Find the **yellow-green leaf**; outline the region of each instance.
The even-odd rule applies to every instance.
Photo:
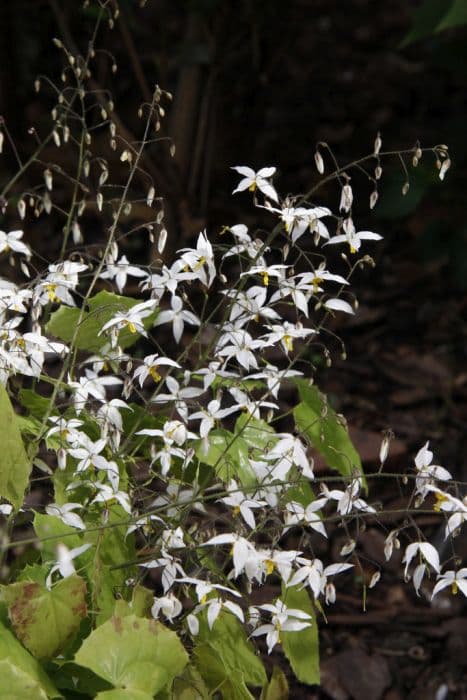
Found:
[[[37,659],[47,659],[57,655],[70,643],[78,631],[81,621],[87,614],[85,581],[79,576],[73,575],[60,581],[49,591],[46,586],[36,582],[24,581],[6,586],[3,590],[3,597],[8,605],[9,617],[16,636]]]
[[[176,634],[157,621],[131,615],[123,617],[114,616],[92,632],[90,636],[85,640],[75,656],[75,663],[91,670],[105,680],[111,683],[117,688],[130,691],[139,691],[153,695],[165,688],[182,672],[188,661],[188,656]]]
[[[358,474],[363,475],[361,460],[350,438],[345,424],[328,403],[325,396],[313,385],[309,385],[305,380],[296,380],[299,390],[301,401],[294,409],[294,416],[295,422],[300,432],[308,438],[312,444],[324,458],[329,467],[336,469],[341,475],[350,477]]]
[[[15,508],[19,508],[23,503],[24,493],[28,485],[32,464],[26,453],[23,443],[16,414],[13,408],[4,385],[0,385],[0,420],[2,439],[0,454],[0,497],[6,499],[12,503]]]
[[[289,608],[302,610],[311,616],[311,626],[299,631],[282,632],[281,637],[284,652],[288,659],[295,675],[299,681],[310,685],[319,684],[320,680],[319,651],[319,642],[318,629],[315,612],[308,593],[305,589],[300,590],[296,587],[286,587],[282,585],[282,600]]]

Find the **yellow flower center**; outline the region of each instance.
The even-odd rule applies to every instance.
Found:
[[[435,492],[435,496],[436,502],[433,507],[433,508],[436,512],[440,512],[441,510],[441,504],[449,499],[444,494],[436,493]]]
[[[349,242],[350,252],[352,254],[353,254],[357,252],[357,249],[350,243]]]
[[[456,580],[454,580],[451,585],[451,589],[453,594],[456,595],[458,592],[458,586]]]
[[[268,560],[265,560],[266,571],[267,575],[268,575],[272,574],[275,568],[275,564],[274,563],[271,559],[266,559]]]
[[[130,333],[135,334],[137,331],[135,324],[131,322],[127,321],[126,323],[127,327],[130,332]]]
[[[240,506],[235,506],[233,509],[232,513],[233,517],[237,517],[239,515],[240,511]]]
[[[45,287],[47,294],[48,297],[51,302],[58,302],[60,301],[55,292],[56,292],[57,285],[52,283],[48,283]]]
[[[248,188],[250,192],[255,192],[257,185],[256,186],[256,181],[253,181]]]
[[[315,277],[313,280],[313,292],[316,294],[318,292],[319,286],[323,280],[321,279],[323,278]]]
[[[161,380],[161,376],[158,371],[158,366],[156,365],[149,368],[149,373],[152,378],[155,382],[159,382]]]
[[[264,287],[265,286],[268,286],[269,280],[269,274],[266,272],[261,272],[260,274],[262,278]]]
[[[193,271],[197,271],[202,268],[202,267],[206,261],[206,258],[203,256],[201,256],[198,262],[193,269]]]
[[[284,344],[288,351],[293,351],[293,339],[292,337],[288,335],[284,335],[283,340]]]

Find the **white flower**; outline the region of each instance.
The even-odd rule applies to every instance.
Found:
[[[193,325],[200,325],[199,319],[190,311],[183,309],[183,302],[180,296],[173,295],[171,301],[171,310],[161,311],[155,321],[154,325],[157,326],[171,321],[173,325],[173,335],[176,342],[179,343],[182,335],[185,323]]]
[[[118,471],[117,474],[117,479],[111,485],[99,482],[94,482],[93,487],[98,490],[98,493],[90,503],[102,503],[107,506],[116,501],[128,514],[131,514],[131,506],[128,493],[125,491],[118,490]],[[109,462],[109,465],[114,465],[116,466],[114,462]],[[112,472],[115,476],[116,471],[112,470]]]
[[[180,365],[176,362],[166,357],[162,357],[157,354],[153,354],[145,357],[142,365],[135,370],[133,377],[136,381],[137,378],[141,387],[142,387],[146,378],[149,376],[156,382],[162,380],[158,370],[160,366],[167,366],[180,368]]]
[[[255,518],[252,509],[263,507],[267,503],[264,501],[260,501],[246,498],[243,492],[239,488],[237,483],[235,480],[231,480],[227,486],[228,496],[218,499],[219,501],[224,503],[229,506],[233,507],[233,513],[234,517],[239,513],[241,514],[244,520],[250,528],[254,529],[256,527]]]
[[[253,339],[250,333],[242,329],[233,330],[223,334],[219,341],[218,346],[217,354],[228,359],[235,358],[240,365],[248,371],[251,367],[257,369],[258,367],[255,351],[265,347],[268,344],[259,339]]]
[[[262,584],[266,577],[270,575],[277,570],[284,583],[288,582],[290,578],[293,564],[300,561],[302,552],[295,550],[282,551],[278,550],[264,549],[256,550],[252,549],[249,554],[245,566],[245,573],[250,582],[255,580]]]
[[[459,588],[463,594],[467,597],[467,568],[463,568],[458,571],[450,570],[438,575],[436,584],[432,593],[432,598],[442,590],[448,586],[450,586],[453,594],[457,594]]]
[[[436,500],[434,511],[442,511],[454,513],[449,518],[445,530],[445,537],[451,536],[455,536],[464,522],[467,522],[467,496],[461,500],[447,493],[432,485],[428,484],[426,490],[434,493]]]
[[[240,593],[225,586],[213,584],[194,578],[187,577],[176,580],[177,582],[190,583],[195,584],[195,590],[199,603],[191,614],[192,618],[189,622],[190,631],[195,635],[199,632],[199,625],[196,616],[202,609],[207,608],[207,618],[209,629],[211,630],[222,609],[226,609],[236,616],[241,622],[245,622],[243,612],[240,606],[230,601],[225,601],[219,597],[207,598],[210,593],[220,590],[227,592],[238,597],[242,597]]]
[[[440,566],[439,555],[434,546],[427,542],[418,542],[407,545],[402,562],[406,564],[404,574],[407,579],[408,568],[413,558],[418,554],[420,555],[423,561],[426,561],[438,574],[440,571]]]
[[[266,383],[269,390],[273,397],[277,399],[278,393],[282,383],[286,378],[297,376],[303,376],[303,373],[299,371],[286,369],[282,370],[276,366],[271,364],[268,364],[259,372],[249,375],[245,379],[266,379]]]
[[[181,259],[191,270],[196,276],[205,286],[210,287],[216,276],[216,271],[212,246],[208,239],[205,231],[199,234],[196,249],[184,248],[178,251],[182,253]]]
[[[78,381],[72,381],[68,378],[68,386],[74,391],[74,401],[75,409],[78,414],[83,410],[88,400],[89,396],[105,401],[106,399],[106,386],[114,386],[122,384],[122,380],[113,376],[105,376],[101,377],[91,370],[85,369],[85,375],[80,377]]]
[[[28,246],[21,241],[23,234],[23,230],[15,230],[8,233],[0,230],[0,253],[13,251],[24,255],[29,258],[31,255],[31,251]]]
[[[166,394],[162,393],[157,394],[150,400],[157,403],[175,402],[175,407],[185,422],[188,418],[188,409],[186,401],[188,399],[192,399],[201,395],[204,391],[204,389],[193,387],[181,387],[178,381],[170,375],[165,378],[165,384],[170,393]]]
[[[77,572],[72,561],[86,551],[93,545],[89,544],[85,544],[69,550],[67,546],[62,543],[59,543],[56,548],[57,556],[57,562],[52,567],[46,579],[46,586],[50,591],[52,584],[52,576],[57,570],[63,578],[66,578]]]
[[[290,434],[281,434],[279,441],[265,457],[266,460],[275,462],[273,473],[274,478],[283,481],[286,477],[291,468],[295,465],[299,467],[305,477],[310,479],[314,478],[312,467],[313,463],[307,456],[306,449],[300,439]]]
[[[158,619],[161,612],[169,622],[170,622],[182,612],[183,608],[181,602],[177,599],[173,593],[169,593],[168,595],[160,597],[154,597],[154,602],[151,608],[151,613],[154,618]]]
[[[285,320],[282,325],[276,324],[272,325],[269,333],[265,334],[263,337],[268,344],[272,344],[280,341],[281,344],[286,354],[293,351],[294,338],[303,338],[316,333],[316,331],[308,328],[304,328],[297,324],[293,324]]]
[[[300,609],[294,609],[288,608],[279,598],[275,604],[266,604],[259,606],[259,609],[269,611],[272,615],[271,620],[271,624],[262,625],[253,631],[252,636],[258,636],[266,633],[266,641],[268,648],[268,654],[270,654],[274,646],[281,641],[281,632],[299,631],[311,626],[311,616]]]
[[[83,508],[83,505],[79,503],[66,503],[61,506],[56,503],[54,503],[47,505],[45,510],[48,515],[59,517],[65,524],[75,528],[85,530],[85,525],[80,516],[73,512],[74,510]]]
[[[361,241],[366,240],[382,240],[382,235],[368,231],[363,231],[357,232],[351,218],[349,216],[344,222],[343,227],[346,234],[340,234],[332,237],[325,245],[337,244],[343,242],[348,243],[351,253],[355,253],[361,248]]]
[[[351,186],[347,183],[342,187],[339,207],[340,211],[349,212],[352,206],[353,200],[353,192]]]
[[[124,255],[118,260],[111,252],[106,261],[106,269],[98,276],[103,279],[115,280],[115,282],[120,293],[122,292],[126,284],[127,276],[140,277],[145,277],[147,273],[140,268],[129,264],[128,258]]]
[[[286,512],[285,522],[286,526],[283,531],[283,535],[294,525],[302,524],[311,528],[326,537],[327,535],[324,525],[320,517],[316,511],[320,509],[324,504],[326,499],[316,499],[305,507],[299,503],[295,502],[286,503]]]
[[[325,207],[314,207],[312,208],[285,206],[281,209],[275,208],[268,203],[266,203],[265,209],[271,212],[277,213],[284,224],[285,231],[291,236],[293,244],[309,229],[310,233],[314,234],[316,245],[320,237],[329,239],[329,233],[327,228],[320,219],[325,216],[331,215],[331,211]]]
[[[315,559],[309,563],[306,559],[302,559],[304,565],[299,568],[288,582],[288,586],[294,586],[303,583],[303,586],[308,586],[317,600],[321,593],[326,593],[326,603],[335,601],[335,590],[332,584],[328,584],[328,577],[339,574],[353,567],[352,564],[341,562],[324,567],[321,559]]]
[[[69,454],[79,462],[76,468],[76,473],[84,471],[92,465],[98,469],[107,469],[108,465],[107,459],[100,454],[103,451],[107,444],[106,439],[101,438],[95,442],[91,441],[85,434],[82,434],[79,447],[73,448],[69,450]]]
[[[203,546],[211,546],[225,544],[232,544],[232,551],[234,566],[234,576],[236,577],[240,575],[243,571],[247,562],[248,558],[255,550],[252,544],[244,538],[236,534],[224,534],[215,536],[203,544]]]
[[[421,495],[423,499],[428,492],[427,486],[432,484],[434,480],[446,481],[452,478],[451,473],[441,466],[432,464],[433,454],[428,448],[430,443],[428,441],[418,452],[415,458],[415,466],[417,471],[416,482],[416,489],[415,493]]]
[[[258,189],[267,197],[278,203],[278,196],[273,186],[270,184],[269,180],[276,172],[276,167],[264,167],[257,172],[246,166],[236,166],[232,168],[244,177],[243,178],[238,185],[236,189],[233,190],[233,193],[241,192],[247,190],[247,189],[253,193]]]
[[[366,501],[358,497],[362,484],[362,480],[360,476],[352,480],[344,491],[337,489],[329,490],[325,484],[320,485],[324,497],[328,500],[333,500],[337,501],[337,511],[342,515],[348,515],[354,510],[360,510],[364,512],[375,513],[375,509],[367,504]]]
[[[97,335],[101,335],[110,329],[114,340],[114,346],[116,343],[117,335],[122,329],[127,328],[133,334],[139,333],[147,338],[143,320],[152,314],[155,310],[157,303],[154,299],[134,305],[128,311],[118,312],[104,325]]]
[[[341,311],[350,314],[355,314],[354,310],[351,305],[347,302],[341,299],[336,298],[332,298],[324,301],[324,307],[329,310]]]
[[[189,416],[188,420],[194,420],[201,419],[200,429],[199,430],[201,438],[206,438],[214,426],[216,422],[221,420],[232,413],[238,410],[237,406],[221,409],[221,403],[217,398],[209,402],[206,408],[194,413]]]
[[[278,405],[272,402],[250,399],[246,393],[237,388],[234,387],[228,390],[237,403],[235,407],[236,410],[241,410],[256,418],[260,419],[260,408],[268,408],[277,409]]]
[[[61,416],[50,416],[48,420],[53,423],[53,427],[48,430],[45,437],[47,438],[52,436],[57,433],[61,440],[65,441],[72,445],[76,443],[80,440],[80,436],[82,435],[78,429],[83,425],[83,421],[76,419],[67,419]]]
[[[243,224],[239,224],[230,227],[225,230],[229,230],[239,242],[238,244],[230,248],[222,257],[225,258],[234,255],[240,255],[245,251],[249,257],[253,259],[257,259],[258,264],[262,264],[265,260],[261,257],[259,257],[259,252],[263,246],[263,243],[260,239],[252,240],[248,233],[247,227]]]

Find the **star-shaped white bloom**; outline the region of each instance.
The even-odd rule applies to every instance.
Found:
[[[243,176],[243,178],[238,185],[236,189],[233,190],[233,193],[241,192],[247,190],[254,192],[258,189],[267,197],[278,203],[278,196],[274,188],[268,180],[276,173],[276,167],[265,167],[256,172],[248,166],[236,166],[231,168]]]
[[[259,606],[259,609],[264,610],[271,613],[271,623],[262,625],[253,631],[252,636],[257,636],[266,634],[266,641],[268,648],[268,654],[270,654],[275,645],[281,641],[280,633],[284,632],[299,631],[311,626],[311,616],[300,609],[296,609],[288,608],[279,598],[275,604],[266,604]]]
[[[23,234],[23,230],[15,230],[8,233],[0,230],[0,253],[13,251],[24,255],[29,258],[31,255],[31,251],[28,246],[21,241]]]
[[[369,231],[363,231],[357,232],[351,218],[349,217],[344,221],[343,226],[345,234],[340,234],[332,237],[325,245],[329,245],[338,244],[343,242],[348,244],[352,254],[358,252],[361,246],[361,242],[364,240],[381,240],[383,237],[379,234]]]
[[[432,598],[436,595],[443,589],[450,586],[453,594],[457,594],[459,589],[467,598],[467,568],[463,568],[457,571],[450,570],[438,575],[437,582],[432,593]]]
[[[173,325],[173,335],[176,342],[179,343],[182,336],[185,323],[198,326],[200,325],[199,319],[190,311],[184,309],[182,298],[173,294],[171,301],[171,310],[165,310],[160,312],[155,321],[154,325],[157,326],[171,321]]]

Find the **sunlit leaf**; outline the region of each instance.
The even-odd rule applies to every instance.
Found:
[[[75,656],[76,663],[89,669],[118,688],[143,692],[153,695],[166,687],[182,672],[188,661],[188,657],[177,635],[156,621],[131,615],[123,617],[114,616],[92,632],[90,636],[85,640]]]
[[[50,658],[60,653],[70,642],[78,631],[81,621],[87,614],[85,581],[76,574],[60,581],[50,590],[38,583],[25,581],[12,584],[3,588],[3,596],[8,605],[10,620],[16,635],[26,648],[38,659]]]
[[[0,660],[0,696],[5,700],[23,700],[27,698],[31,700],[47,700],[48,696],[44,689],[38,681],[23,670],[7,660]]]
[[[289,696],[289,687],[286,676],[279,666],[274,666],[272,675],[270,680],[263,689],[261,695],[260,700],[288,700]]]
[[[218,477],[227,482],[232,478],[241,482],[243,486],[253,486],[256,480],[248,459],[248,446],[242,437],[223,429],[217,429],[210,432],[208,438],[208,450],[205,451],[203,441],[200,441],[196,449],[196,455],[200,461],[214,468]]]
[[[15,637],[11,631],[0,624],[0,660],[4,665],[0,667],[0,698],[8,698],[7,694],[10,688],[9,681],[12,683],[12,687],[21,688],[28,678],[32,690],[37,688],[37,700],[42,700],[43,697],[60,697],[59,693],[40,665]],[[28,698],[36,700],[36,695],[27,693],[19,696],[12,695],[12,700],[24,700]]]
[[[74,344],[76,348],[93,352],[97,352],[108,342],[108,338],[105,334],[99,335],[103,325],[114,317],[117,312],[127,311],[140,302],[140,300],[124,296],[120,296],[104,290],[89,299],[88,304],[89,311],[85,311],[80,322],[79,321],[81,312],[78,308],[62,306],[52,314],[46,328],[48,333],[68,343],[72,341],[79,323],[79,327]],[[119,335],[119,347],[124,348],[129,347],[139,339],[139,334],[131,332],[127,329],[123,329]],[[146,329],[151,328],[158,312],[154,312],[142,321]]]
[[[226,700],[249,700],[253,698],[247,686],[263,686],[267,680],[263,665],[254,652],[254,648],[247,638],[244,628],[236,618],[229,613],[221,612],[212,629],[209,629],[205,616],[200,616],[200,631],[196,641],[194,652],[197,667],[209,688],[213,689],[221,686],[222,697]]]
[[[27,487],[32,466],[31,461],[27,456],[23,443],[16,415],[4,386],[0,384],[0,418],[1,432],[0,469],[0,497],[8,500],[17,509],[23,504],[24,494]]]
[[[294,416],[296,424],[302,434],[306,436],[312,444],[325,459],[328,466],[335,469],[344,476],[352,476],[356,472],[363,475],[362,465],[360,458],[352,443],[347,430],[342,421],[327,402],[325,397],[316,386],[310,385],[304,380],[296,380],[299,389],[301,401],[294,409]]]

